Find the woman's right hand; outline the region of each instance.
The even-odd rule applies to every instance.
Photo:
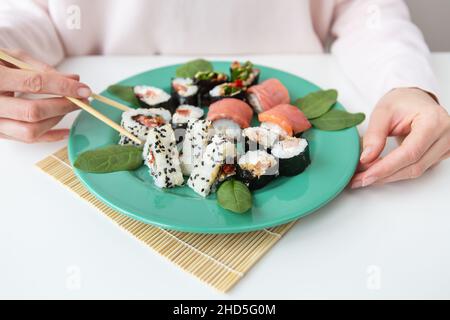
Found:
[[[76,106],[62,96],[68,96],[83,99],[87,99],[91,94],[90,88],[85,84],[79,82],[79,76],[61,74],[52,67],[44,63],[37,61],[21,51],[2,50],[6,53],[33,66],[38,72],[20,70],[0,60],[0,138],[16,140],[27,143],[60,141],[68,136],[69,130],[65,129],[51,130],[54,126],[58,124],[67,113],[77,110]],[[16,93],[48,94],[60,96],[55,98],[46,98],[34,100],[16,97]]]

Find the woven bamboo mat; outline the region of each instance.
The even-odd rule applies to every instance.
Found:
[[[119,226],[157,252],[189,273],[220,291],[226,292],[232,288],[250,269],[296,222],[292,222],[281,226],[254,232],[235,234],[197,234],[166,230],[134,220],[112,209],[97,199],[83,186],[74,173],[70,164],[67,153],[67,148],[64,148],[37,163],[38,167],[94,206]]]

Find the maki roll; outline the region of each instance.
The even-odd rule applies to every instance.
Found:
[[[248,186],[250,190],[256,190],[264,187],[278,176],[278,164],[275,157],[262,150],[257,150],[255,151],[249,151],[239,158],[237,169],[237,178]]]
[[[197,120],[203,117],[204,113],[203,109],[201,108],[190,105],[180,105],[175,111],[173,115],[172,122],[176,137],[177,144],[182,142],[186,133],[187,124],[189,120]]]
[[[177,106],[186,104],[195,106],[198,105],[198,86],[194,84],[193,79],[187,78],[176,78],[172,80],[171,91],[172,97]]]
[[[227,140],[225,137],[219,135],[215,135],[212,140],[212,141],[206,148],[201,161],[193,170],[188,182],[188,186],[201,196],[205,197],[215,190],[218,184],[222,181],[235,174],[235,165],[234,167],[236,152],[235,145]]]
[[[178,150],[176,146],[174,132],[169,123],[163,126],[154,128],[149,131],[143,152],[145,163],[148,167],[155,184],[159,188],[171,188],[177,186],[181,186],[184,182],[183,176],[181,170]]]
[[[188,120],[197,120],[203,117],[204,113],[203,109],[192,105],[188,105],[187,104],[183,105],[180,105],[175,111],[172,118],[172,123],[175,129],[176,128],[186,128],[187,126]]]
[[[272,151],[272,155],[279,159],[279,169],[280,175],[289,177],[297,175],[303,172],[311,162],[310,159],[309,145],[306,139],[291,137],[290,137],[278,142],[273,146]]]
[[[168,93],[163,90],[159,88],[148,86],[134,86],[134,92],[137,98],[139,103],[142,108],[163,108],[168,110],[173,113],[175,105],[172,98]]]
[[[249,151],[262,150],[266,151],[270,153],[272,146],[278,141],[279,137],[277,133],[262,127],[251,127],[243,130],[242,135],[244,139],[244,145],[245,151]]]
[[[208,95],[204,100],[204,105],[209,106],[210,104],[225,98],[233,98],[241,100],[245,100],[246,94],[241,81],[238,81],[230,83],[224,83],[216,86],[211,90],[209,91]]]
[[[153,108],[151,109],[132,109],[123,113],[122,115],[121,126],[141,140],[146,141],[149,130],[152,128],[164,125],[171,122],[171,115],[169,111],[165,109],[159,108]],[[135,145],[135,143],[127,137],[121,135],[119,143],[121,145]]]
[[[185,133],[182,148],[181,165],[182,171],[185,176],[189,176],[194,168],[202,161],[202,157],[204,152],[213,133],[212,126],[211,122],[207,120],[197,120],[189,119]]]
[[[213,122],[213,126],[216,132],[224,135],[231,140],[235,140],[241,138],[241,129],[249,127],[254,112],[248,104],[240,100],[232,98],[227,98],[218,101],[212,104],[211,105],[208,112],[207,119]]]
[[[243,87],[249,87],[255,85],[259,82],[260,70],[254,67],[252,63],[248,61],[242,64],[238,61],[234,61],[231,65],[230,70],[231,77],[231,81],[242,81]]]
[[[208,103],[208,95],[211,90],[218,85],[219,85],[228,81],[228,76],[223,73],[216,72],[210,71],[212,72],[198,72],[194,77],[194,83],[198,86],[199,98],[199,105],[203,105]]]

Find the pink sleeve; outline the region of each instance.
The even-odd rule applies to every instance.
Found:
[[[338,60],[347,74],[365,96],[374,104],[386,93],[394,88],[407,87],[417,87],[438,96],[437,83],[429,62],[430,52],[419,29],[411,22],[408,9],[403,0],[375,0],[371,1],[361,0],[338,0],[335,12],[335,17],[332,29],[333,34],[336,38],[331,50]]]
[[[40,7],[30,0],[1,0],[0,5],[0,48],[15,49],[21,49],[35,58],[52,65],[59,63],[64,58],[64,50],[54,26],[51,21],[47,13]]]

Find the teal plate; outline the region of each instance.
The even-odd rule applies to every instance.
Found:
[[[295,177],[277,179],[262,190],[255,191],[253,208],[245,214],[236,214],[223,209],[217,205],[215,194],[203,199],[186,186],[173,189],[161,190],[155,187],[145,167],[133,172],[121,172],[106,174],[91,174],[75,170],[76,174],[86,187],[98,198],[114,209],[137,220],[164,228],[187,232],[208,233],[232,233],[252,231],[275,226],[300,218],[320,208],[339,194],[351,179],[358,161],[359,153],[359,138],[356,128],[330,132],[312,129],[304,134],[309,141],[312,162],[305,172]],[[69,157],[72,164],[79,154],[88,150],[117,143],[119,136],[114,130],[94,118],[86,112],[81,112],[72,127],[69,142]],[[319,89],[317,86],[295,75],[264,66],[258,66],[261,70],[261,79],[277,78],[287,87],[293,100]],[[148,71],[125,80],[120,84],[129,85],[146,84],[162,88],[168,91],[177,66],[173,65]],[[95,101],[92,106],[120,124],[121,115],[120,111]],[[214,62],[214,69],[228,73],[229,62]],[[107,97],[115,98],[106,92],[101,93]]]

